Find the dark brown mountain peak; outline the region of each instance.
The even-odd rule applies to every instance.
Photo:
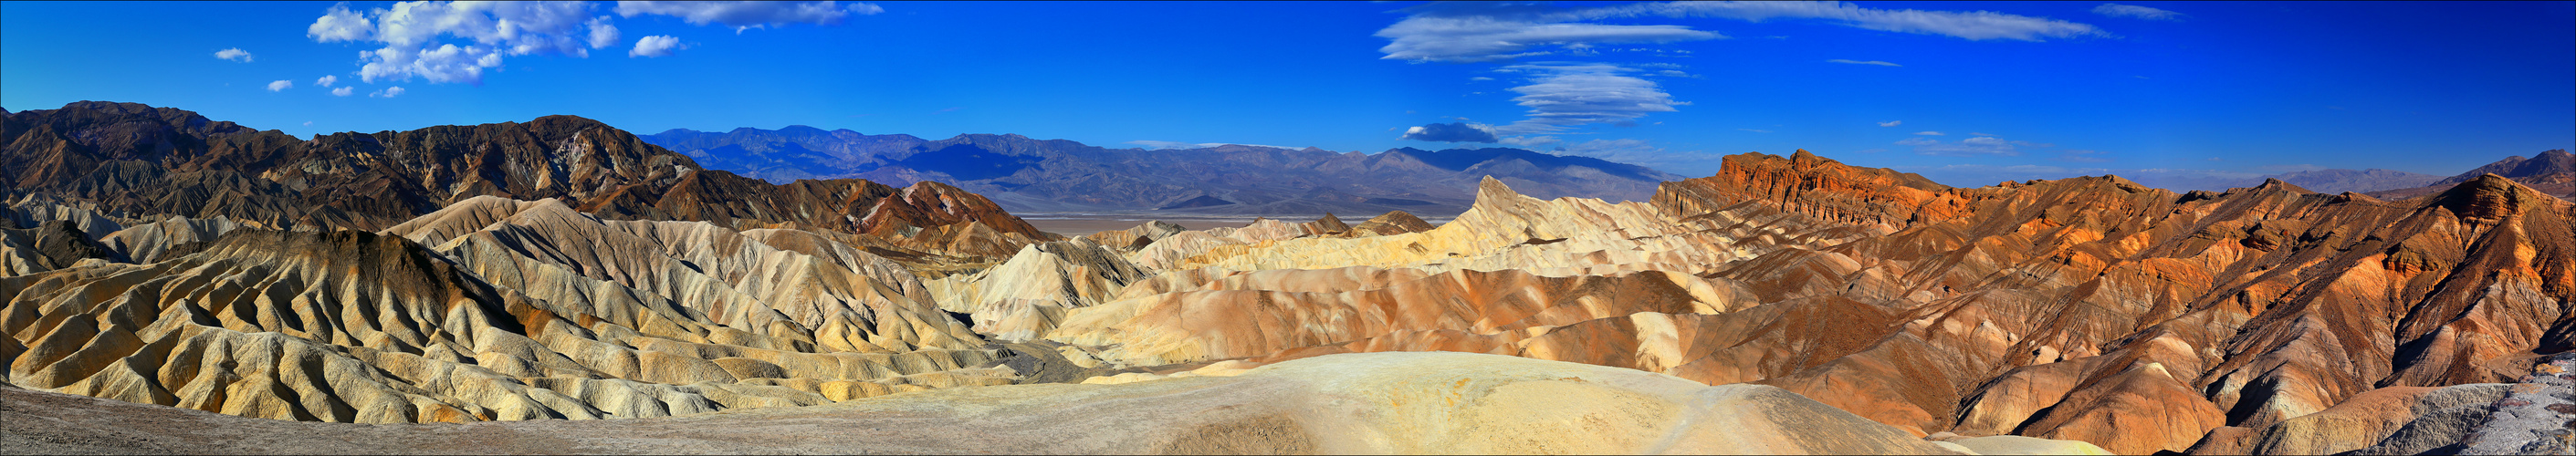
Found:
[[[2437,198],[2437,203],[2461,218],[2483,220],[2497,220],[2521,214],[2528,205],[2554,199],[2522,185],[2508,178],[2494,174],[2484,174],[2441,193]]]

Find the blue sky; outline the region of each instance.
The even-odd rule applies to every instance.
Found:
[[[1351,150],[1500,146],[1598,156],[1695,176],[1715,173],[1721,154],[1809,150],[1850,163],[1912,170],[1957,186],[2084,174],[2242,176],[2315,168],[2381,168],[2449,175],[2504,157],[2576,145],[2576,3],[2400,3],[2006,2],[1421,4],[1417,3],[977,3],[839,2],[717,5],[661,2],[478,5],[437,2],[56,3],[0,2],[0,108],[47,110],[78,99],[139,102],[301,135],[525,120],[546,114],[576,114],[640,133],[797,125],[942,138],[961,133],[1012,133],[1116,147],[1230,143]]]

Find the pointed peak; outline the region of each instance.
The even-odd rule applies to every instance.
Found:
[[[1498,179],[1490,175],[1485,175],[1479,183],[1479,200],[1484,199],[1487,194],[1493,194],[1498,193],[1518,196],[1518,194],[1507,185]]]

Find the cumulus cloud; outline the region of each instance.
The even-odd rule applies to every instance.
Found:
[[[399,96],[407,92],[404,88],[397,86],[393,86],[369,94],[370,97],[375,97],[390,98]]]
[[[671,55],[674,50],[682,47],[679,43],[677,38],[665,35],[656,35],[640,38],[629,53],[629,57],[658,57]]]
[[[268,91],[276,92],[284,90],[292,87],[292,82],[287,80],[278,80],[267,84],[266,87]]]
[[[1900,67],[1903,65],[1882,61],[1860,61],[1844,59],[1831,59],[1826,62],[1834,63],[1872,65],[1895,67]]]
[[[850,14],[871,15],[883,12],[881,7],[869,3],[853,2],[844,7],[833,1],[792,2],[788,1],[620,1],[614,12],[625,18],[640,15],[664,15],[677,17],[693,25],[719,24],[735,28],[737,32],[750,28],[771,27],[797,23],[807,23],[821,25],[839,25]]]
[[[1941,132],[1937,131],[1923,131],[1919,132],[1913,133],[1914,135],[1935,136],[1945,136],[1945,134]]]
[[[591,38],[615,32],[600,29],[608,24],[589,15],[592,3],[575,1],[523,2],[461,2],[413,1],[362,12],[348,10],[345,4],[331,7],[308,28],[308,37],[320,42],[370,42],[384,45],[379,49],[360,51],[362,65],[359,74],[363,81],[426,79],[434,83],[480,83],[483,69],[500,67],[505,56],[550,54],[586,57]],[[449,37],[465,41],[465,45],[440,42]]]
[[[337,79],[335,75],[326,75],[316,80],[316,84],[323,87],[330,87],[336,83]]]
[[[1881,122],[1877,122],[1877,125],[1883,127],[1892,127],[1897,126],[1902,124],[1902,120],[1893,120],[1891,121]]]
[[[614,25],[609,23],[611,17],[605,16],[599,16],[586,23],[589,29],[587,36],[587,43],[591,49],[600,49],[615,45],[621,37],[620,32]]]
[[[1493,133],[1490,126],[1461,122],[1457,123],[1436,123],[1408,128],[1400,139],[1435,142],[1458,142],[1491,143],[1498,142],[1497,136]]]
[[[2176,12],[2149,7],[2141,6],[2106,3],[2095,7],[2092,12],[2106,16],[2125,17],[2152,20],[2179,21],[2184,15]]]
[[[354,90],[354,86],[342,86],[331,90],[330,93],[334,96],[350,96]]]
[[[253,54],[239,48],[228,48],[218,51],[213,54],[216,58],[221,59],[247,63],[253,61]]]

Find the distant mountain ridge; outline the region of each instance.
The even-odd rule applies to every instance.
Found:
[[[984,195],[1015,212],[1173,209],[1204,213],[1259,214],[1381,213],[1394,210],[1428,213],[1463,211],[1473,200],[1480,178],[1490,175],[1539,197],[1575,196],[1643,201],[1659,183],[1684,178],[1641,166],[1507,148],[1428,150],[1400,148],[1375,154],[1235,145],[1190,149],[1112,149],[1065,140],[1039,140],[1019,135],[968,134],[934,141],[903,134],[869,135],[851,131],[792,126],[775,130],[741,128],[722,133],[678,129],[642,136],[643,140],[684,154],[713,169],[724,169],[772,181],[853,177],[894,184],[936,179]]]
[[[2441,192],[2463,183],[2471,182],[2490,174],[2509,179],[2544,193],[2566,199],[2576,200],[2576,156],[2563,149],[2543,151],[2534,157],[2512,156],[2458,175],[2436,181],[2426,186],[2367,192],[2371,196],[2390,200],[2410,198]]]

